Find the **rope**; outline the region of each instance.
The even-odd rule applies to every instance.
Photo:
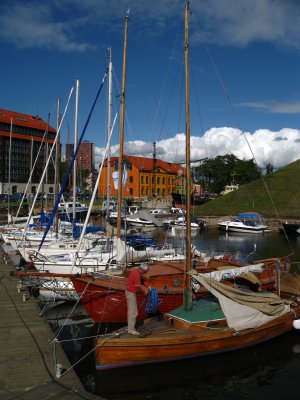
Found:
[[[148,314],[154,314],[156,310],[162,302],[162,299],[159,298],[157,290],[152,288],[149,292],[148,295],[147,304],[146,302],[145,312]]]

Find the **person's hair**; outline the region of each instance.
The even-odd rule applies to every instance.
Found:
[[[147,272],[149,269],[148,265],[145,263],[143,263],[139,265],[139,269],[143,272]]]

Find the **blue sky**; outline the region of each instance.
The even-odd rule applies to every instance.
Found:
[[[70,91],[77,78],[80,82],[79,129],[81,133],[107,65],[107,48],[111,46],[114,72],[114,114],[118,108],[122,66],[124,18],[130,7],[128,36],[126,95],[125,153],[152,157],[152,141],[157,141],[157,156],[168,161],[182,161],[184,157],[184,107],[183,18],[184,0],[131,0],[46,0],[42,2],[30,0],[2,0],[0,6],[1,85],[0,90],[0,107],[39,116],[46,120],[51,112],[51,125],[56,126],[57,98],[61,98],[61,112],[63,112]],[[191,0],[190,5],[190,59],[192,160],[231,153],[241,158],[255,158],[261,167],[270,162],[277,168],[298,159],[300,152],[300,82],[299,78],[300,56],[300,1],[294,0]],[[106,139],[107,89],[105,85],[84,138],[96,144],[96,163],[100,161]],[[73,96],[62,127],[62,142],[72,141],[74,129],[74,112],[75,96]],[[117,155],[119,127],[115,127],[112,142],[112,152]]]

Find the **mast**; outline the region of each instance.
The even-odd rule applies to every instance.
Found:
[[[10,205],[11,187],[11,162],[12,144],[12,139],[13,123],[13,119],[11,118],[10,130],[9,149],[9,158],[8,183],[8,191],[7,189],[8,197],[8,224],[12,222],[12,218],[10,212]]]
[[[59,157],[60,151],[59,153],[60,133],[60,100],[58,97],[57,102],[57,140],[55,150],[55,186],[54,184],[55,190],[55,195],[54,199],[55,199],[59,192],[59,165],[60,167]],[[58,213],[56,213],[55,216],[55,229],[56,237],[58,237],[58,230],[59,220]]]
[[[33,160],[33,136],[31,136],[30,156],[30,169],[29,186],[29,191],[28,202],[29,208],[30,210],[32,195],[32,178]]]
[[[117,238],[119,239],[121,236],[121,216],[122,194],[122,190],[123,160],[124,125],[125,109],[125,99],[126,77],[126,64],[127,42],[127,37],[129,14],[129,9],[125,18],[124,37],[123,63],[122,74],[122,87],[121,100],[120,123],[120,141],[119,139],[120,145],[119,154],[118,177],[118,193],[117,216]]]
[[[75,108],[75,112],[74,133],[74,152],[77,147],[78,143],[78,114],[79,94],[79,82],[78,78],[75,82],[76,86]],[[73,172],[73,221],[77,220],[76,219],[76,174],[77,162],[75,157],[74,161]]]
[[[108,74],[108,116],[107,131],[108,141],[107,162],[107,190],[106,205],[107,203],[106,212],[106,220],[108,221],[109,220],[109,216],[110,210],[109,212],[110,196],[110,147],[111,125],[111,118],[112,96],[112,67],[111,52],[111,48],[108,49],[109,53]]]
[[[45,207],[44,204],[45,188],[45,184],[47,184],[47,170],[46,166],[47,162],[47,142],[49,130],[50,120],[50,113],[48,113],[47,125],[46,132],[46,137],[45,135],[46,141],[45,139],[43,147],[44,151],[44,168],[46,171],[45,179],[42,182],[42,190],[41,207],[41,211],[43,212]],[[56,161],[56,166],[58,165]]]
[[[188,0],[185,5],[185,41],[184,45],[185,61],[185,94],[186,100],[185,105],[186,123],[186,214],[185,218],[186,226],[186,271],[188,274],[191,270],[191,217],[190,213],[191,205],[191,199],[190,195],[191,191],[191,181],[190,158],[190,96],[189,73],[189,35],[188,24],[189,4]],[[192,308],[192,294],[191,285],[189,277],[186,280],[184,300],[185,309],[188,310]]]

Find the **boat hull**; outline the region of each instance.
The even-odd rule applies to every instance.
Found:
[[[226,223],[219,223],[218,226],[219,229],[228,232],[253,233],[254,234],[259,233],[263,233],[267,231],[269,227],[263,226],[247,226],[242,224],[228,223],[224,222]]]
[[[127,320],[127,304],[125,296],[126,278],[118,278],[111,276],[106,276],[105,278],[95,280],[95,283],[85,279],[75,278],[71,278],[75,289],[81,298],[81,302],[86,311],[95,322],[114,323],[121,322],[125,323]],[[156,309],[156,312],[167,312],[183,304],[183,276],[173,276],[173,288],[169,280],[161,278],[160,283],[161,290],[158,290],[159,294],[160,303]],[[142,293],[137,293],[136,297],[138,309],[138,320],[143,320],[149,317],[149,311],[146,311],[147,297]],[[155,285],[150,287],[155,287]]]
[[[165,330],[158,331],[156,334],[154,329],[149,336],[143,337],[134,337],[126,333],[106,339],[100,338],[96,340],[95,352],[96,360],[96,370],[102,370],[126,367],[135,365],[153,363],[173,361],[196,357],[204,356],[241,349],[258,344],[276,337],[285,333],[293,329],[293,320],[300,316],[300,307],[298,306],[291,311],[257,328],[252,329],[248,329],[238,332],[223,326],[217,327],[213,329],[201,328],[197,330],[173,329],[170,321],[165,324]]]
[[[300,235],[300,224],[291,224],[288,223],[284,224],[279,228],[280,232],[293,235]]]

